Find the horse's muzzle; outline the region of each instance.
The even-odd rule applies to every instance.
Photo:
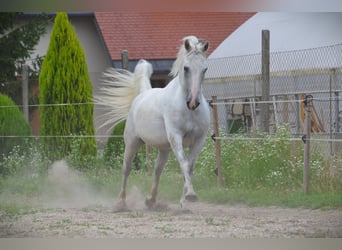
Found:
[[[187,105],[188,109],[193,111],[194,110],[200,105],[200,102],[195,102],[195,105],[191,105],[191,101],[187,101]]]

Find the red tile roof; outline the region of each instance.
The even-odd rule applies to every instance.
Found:
[[[122,50],[128,50],[129,59],[174,59],[176,55],[181,40],[184,36],[193,35],[206,40],[210,42],[210,47],[208,55],[229,35],[255,13],[239,12],[221,12],[217,13],[197,12],[167,12],[163,13],[153,12],[95,12],[95,16],[100,30],[112,60],[120,60]]]

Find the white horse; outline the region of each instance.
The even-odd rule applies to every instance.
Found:
[[[184,38],[171,72],[174,78],[165,88],[152,88],[149,79],[152,73],[152,65],[144,60],[140,60],[133,74],[127,71],[111,69],[105,73],[104,84],[108,86],[102,89],[102,95],[98,96],[97,100],[104,105],[109,105],[112,109],[111,113],[107,115],[108,120],[106,124],[115,124],[127,118],[124,133],[125,149],[123,167],[122,187],[120,194],[120,206],[125,210],[126,187],[127,179],[130,173],[132,160],[141,145],[145,144],[158,148],[158,155],[155,165],[155,174],[150,197],[146,199],[145,203],[150,209],[155,204],[160,176],[169,156],[169,151],[173,151],[180,165],[184,178],[183,194],[180,201],[183,208],[186,201],[197,201],[197,196],[192,187],[192,175],[195,162],[205,142],[210,120],[210,113],[208,104],[202,93],[202,84],[207,67],[207,60],[204,54],[208,48],[208,43],[198,39],[192,35]],[[184,147],[189,147],[188,156],[184,152]]]

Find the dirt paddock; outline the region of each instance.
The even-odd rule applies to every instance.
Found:
[[[8,216],[4,213],[0,214],[0,237],[56,237],[79,238],[210,238],[214,237],[223,238],[244,238],[275,237],[279,238],[328,237],[342,237],[342,212],[299,209],[288,209],[272,207],[255,207],[214,205],[198,202],[189,205],[189,210],[183,212],[177,204],[168,204],[161,209],[153,211],[137,208],[127,212],[115,213],[112,206],[100,206],[77,208],[68,207],[62,208],[50,208],[40,209],[34,212],[13,216]]]
[[[70,170],[64,162],[58,162],[52,166],[44,188],[46,194],[38,197],[29,199],[29,206],[21,206],[22,199],[16,199],[14,203],[19,203],[19,207],[23,207],[22,211],[10,214],[0,210],[0,238],[7,238],[29,237],[38,238],[46,237],[71,238],[254,238],[267,237],[286,238],[323,237],[342,237],[342,210],[321,210],[295,209],[272,207],[255,207],[207,204],[202,202],[188,203],[188,210],[182,210],[179,204],[163,201],[153,210],[148,210],[144,203],[145,197],[136,186],[130,189],[127,198],[127,204],[130,211],[118,213],[114,212],[116,201],[111,197],[105,196],[93,190],[89,184],[82,179],[80,175]]]

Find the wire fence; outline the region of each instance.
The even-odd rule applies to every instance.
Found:
[[[222,186],[222,171],[221,144],[225,144],[235,140],[245,140],[249,142],[265,140],[265,136],[260,136],[259,132],[263,131],[265,106],[267,107],[268,117],[267,124],[269,133],[275,133],[279,126],[287,126],[293,136],[282,139],[296,143],[303,141],[303,187],[304,193],[308,192],[310,161],[310,155],[314,152],[320,152],[330,163],[335,156],[341,157],[342,145],[342,113],[341,109],[342,75],[342,43],[332,46],[296,51],[270,53],[267,63],[269,62],[269,86],[263,81],[262,68],[265,64],[262,54],[258,54],[235,57],[213,59],[209,60],[209,66],[204,87],[206,98],[212,100],[214,133],[212,137],[215,142],[215,151],[218,180],[218,186]],[[264,98],[265,89],[269,89],[268,100]],[[310,110],[307,109],[308,97],[310,97]],[[244,137],[233,135],[244,132]]]
[[[261,101],[262,88],[261,71],[261,54],[257,54],[225,58],[209,59],[209,65],[203,89],[206,99],[211,100],[213,96],[217,96],[217,102],[212,104],[217,105],[219,127],[224,133],[222,137],[231,139],[230,134],[241,132],[249,134],[260,129],[260,105],[266,102],[269,106],[270,116],[270,132],[273,133],[278,125],[286,124],[297,139],[304,131],[304,107],[303,100],[306,95],[313,95],[312,131],[319,136],[319,140],[325,140],[329,142],[340,142],[342,135],[342,104],[341,100],[342,90],[342,43],[332,46],[296,51],[270,53],[270,101]],[[95,124],[105,107],[91,103],[61,103],[59,104],[45,104],[44,106],[94,105]],[[108,132],[103,130],[94,136],[99,139],[110,137]],[[37,109],[41,104],[36,103],[28,105],[31,109]],[[10,106],[1,106],[0,108],[14,108]],[[26,105],[18,105],[21,109]],[[96,85],[93,90],[96,92]]]
[[[262,55],[258,54],[225,58],[209,59],[209,65],[204,86],[204,92],[207,99],[212,99],[212,95],[217,97],[216,103],[218,111],[218,123],[225,138],[231,139],[230,134],[239,133],[252,133],[261,129],[261,104],[266,103],[269,107],[269,133],[274,133],[278,125],[287,125],[294,136],[304,133],[304,97],[310,94],[313,98],[313,109],[311,119],[313,136],[319,140],[341,144],[342,134],[342,104],[341,100],[342,90],[342,44],[336,45],[303,50],[270,53],[270,72],[269,76],[270,82],[270,99],[262,102],[262,79],[261,75]],[[332,151],[337,152],[342,149],[340,145],[335,147]]]
[[[341,158],[342,144],[342,43],[333,46],[297,51],[270,53],[270,87],[269,100],[262,100],[261,54],[248,55],[237,57],[209,59],[209,65],[203,89],[206,98],[217,111],[217,120],[212,119],[212,125],[210,130],[215,132],[211,137],[208,133],[208,140],[213,139],[216,147],[220,143],[229,143],[237,140],[253,142],[264,141],[267,135],[259,133],[262,121],[260,115],[262,104],[267,104],[269,108],[269,133],[274,134],[279,126],[286,126],[292,135],[278,140],[288,140],[294,143],[303,143],[305,155],[307,140],[312,142],[311,147],[323,153],[328,160],[337,154]],[[50,135],[46,136],[34,135],[27,136],[18,134],[0,135],[0,139],[14,140],[18,138],[53,138],[84,139],[95,138],[100,146],[104,146],[108,138],[113,137],[122,139],[123,135],[111,135],[110,131],[100,130],[98,121],[108,108],[91,102],[84,103],[70,103],[48,104],[43,105],[58,108],[64,106],[94,105],[94,123],[97,131],[95,135]],[[306,96],[311,96],[312,103],[310,121],[311,138],[306,138],[308,125],[305,119],[305,100]],[[42,105],[36,102],[26,105],[0,106],[0,109],[23,108],[27,106],[31,109],[37,109]],[[217,166],[221,164],[221,159],[215,147]],[[92,82],[95,95],[97,90],[96,82]],[[99,72],[94,72],[94,78],[98,79]]]

